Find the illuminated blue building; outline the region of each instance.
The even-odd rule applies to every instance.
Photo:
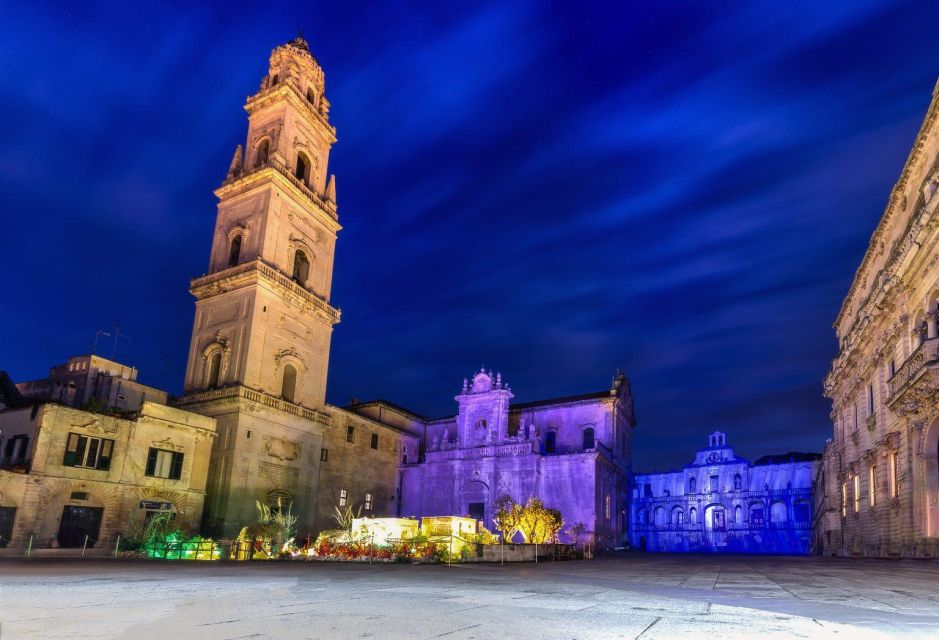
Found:
[[[698,451],[694,461],[679,471],[636,475],[631,508],[630,541],[636,549],[661,552],[720,552],[774,554],[807,554],[811,552],[812,529],[812,480],[819,457],[815,454],[791,454],[763,457],[753,464],[737,455],[726,443],[726,434],[715,432],[709,436],[709,446]]]

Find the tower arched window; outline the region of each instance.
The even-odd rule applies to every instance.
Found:
[[[270,83],[272,87],[277,85],[279,81],[279,76],[278,74],[274,74],[271,78],[271,83]]]
[[[688,483],[688,492],[692,494],[696,493],[696,480],[694,477],[690,477]]]
[[[296,163],[295,177],[303,182],[307,186],[309,186],[310,170],[310,162],[302,153],[298,153]]]
[[[287,363],[284,368],[282,382],[281,397],[288,402],[294,402],[295,396],[297,377],[297,371],[295,367]]]
[[[239,263],[242,241],[242,237],[240,234],[234,237],[231,242],[228,266],[231,267],[235,266]]]
[[[583,439],[582,448],[585,450],[591,450],[595,448],[595,437],[593,428],[586,428],[583,432]]]
[[[315,105],[315,94],[312,88],[308,88],[307,90],[306,97],[308,101],[311,105]]]
[[[552,454],[556,452],[556,441],[557,435],[556,431],[551,430],[546,433],[545,448],[545,452],[548,454]]]
[[[292,276],[293,280],[304,286],[309,275],[309,260],[306,255],[302,250],[297,250],[294,257],[293,271]]]
[[[222,356],[220,352],[216,352],[210,357],[209,364],[209,368],[207,380],[207,388],[214,388],[218,387],[219,383]]]
[[[258,145],[255,162],[255,168],[261,167],[267,163],[270,149],[270,140],[265,139]]]
[[[735,474],[733,482],[734,490],[740,490],[742,485],[742,479],[740,474]]]

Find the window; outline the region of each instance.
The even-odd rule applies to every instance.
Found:
[[[842,483],[841,492],[841,507],[842,517],[846,517],[847,509],[847,482]]]
[[[858,412],[856,400],[853,404],[853,426],[855,431],[857,431],[858,427]]]
[[[309,274],[309,260],[303,251],[297,250],[294,257],[293,271],[292,276],[293,280],[302,285],[305,284]]]
[[[689,512],[689,522],[692,524],[697,524],[697,512],[696,508],[692,507]]]
[[[742,511],[742,507],[739,505],[737,505],[734,510],[734,524],[742,524],[743,520]]]
[[[867,405],[868,415],[873,414],[874,410],[874,395],[873,384],[869,384],[867,388]]]
[[[295,395],[297,376],[297,371],[292,365],[288,364],[284,368],[282,383],[282,389],[281,396],[284,400],[292,403],[295,399]]]
[[[29,442],[29,436],[24,434],[19,434],[8,439],[5,445],[4,453],[5,463],[12,465],[22,465],[26,463],[27,453]]]
[[[733,487],[734,485],[734,490],[740,490],[742,486],[742,479],[740,474],[735,474],[734,478]]]
[[[267,163],[269,155],[270,143],[268,139],[264,139],[259,145],[257,151],[255,161],[255,168],[261,167]]]
[[[239,263],[242,240],[242,236],[240,234],[234,237],[231,242],[228,266],[231,267],[235,266]]]
[[[320,460],[324,462],[328,461],[328,450],[324,448],[322,450],[321,448],[321,453]]]
[[[378,448],[378,434],[373,433],[371,436],[370,445],[371,449],[373,449],[377,450]]]
[[[311,104],[315,104],[315,94],[312,88],[308,88],[307,90],[306,97],[309,103]]]
[[[854,491],[854,512],[857,513],[859,512],[860,490],[860,484],[859,475],[855,475],[853,479]]]
[[[402,464],[407,464],[408,462],[408,458],[407,454],[403,454],[405,455],[402,455]]]
[[[888,364],[888,375],[889,377],[893,377],[895,375],[896,371],[896,363],[895,359],[891,359]]]
[[[348,493],[346,489],[341,489],[339,497],[339,507],[343,507],[347,505],[347,501]]]
[[[546,432],[545,453],[552,454],[556,452],[556,442],[557,434],[554,430]]]
[[[109,470],[114,440],[91,437],[70,433],[68,438],[63,465],[73,467],[100,470]]]
[[[216,352],[210,357],[207,385],[208,388],[216,388],[219,384],[221,361],[222,356],[220,352]]]
[[[595,443],[594,428],[586,428],[583,432],[583,444],[582,448],[585,450],[591,450],[595,448]]]
[[[295,177],[301,181],[306,185],[309,186],[310,164],[303,154],[298,153],[296,163]]]
[[[352,443],[354,442],[355,430],[354,426],[351,425],[347,426],[347,431],[346,438],[347,442]]]
[[[890,455],[891,490],[891,497],[896,499],[899,495],[899,467],[898,452],[893,450]]]
[[[271,78],[271,83],[270,83],[272,87],[277,85],[279,81],[279,76],[278,74],[274,74]]]
[[[70,496],[70,500],[79,501],[87,501],[89,498],[89,493],[82,491],[74,491],[76,492],[71,492]]]
[[[688,489],[689,493],[693,494],[696,493],[696,478],[694,477],[690,477],[688,483]]]
[[[152,477],[176,480],[180,479],[181,475],[183,459],[183,453],[154,448],[150,448],[147,461],[146,472],[147,476]]]
[[[605,516],[608,521],[611,517],[611,497],[608,493],[605,498]]]
[[[371,493],[366,493],[365,495],[365,499],[364,510],[369,511],[372,509],[372,502],[373,498]]]
[[[764,506],[762,502],[757,502],[750,505],[750,523],[751,527],[762,527],[764,524]]]
[[[869,498],[870,506],[873,507],[876,505],[876,487],[877,469],[876,465],[871,465],[869,468]]]
[[[809,522],[811,519],[811,507],[809,502],[805,500],[799,500],[794,503],[794,517],[797,522]]]
[[[725,514],[724,509],[718,508],[714,508],[712,511],[712,520],[711,525],[713,530],[720,531],[725,530]]]
[[[709,492],[719,492],[719,475],[711,475],[709,478]]]

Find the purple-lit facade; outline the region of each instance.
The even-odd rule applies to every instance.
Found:
[[[694,461],[677,472],[636,474],[631,503],[630,543],[637,549],[660,552],[716,552],[774,554],[807,554],[811,552],[812,530],[812,482],[818,462],[812,455],[783,461],[769,456],[766,464],[753,464],[738,456],[726,442],[726,434],[715,432],[709,436],[708,447],[698,451]]]
[[[464,382],[461,393],[455,397],[459,410],[455,416],[424,422],[419,459],[403,461],[400,470],[400,516],[470,515],[483,521],[486,527],[493,529],[493,503],[504,494],[519,502],[538,496],[547,506],[559,509],[564,518],[561,540],[571,539],[570,526],[582,522],[586,528],[582,538],[603,546],[616,546],[625,541],[627,533],[627,506],[634,420],[631,390],[627,379],[620,373],[607,390],[578,396],[512,405],[513,393],[500,376],[482,370]],[[377,403],[372,403],[361,412],[374,413]],[[391,406],[388,415],[401,410]]]

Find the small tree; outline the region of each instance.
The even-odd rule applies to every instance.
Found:
[[[557,542],[559,533],[564,524],[562,515],[559,509],[551,508],[545,508],[542,513],[542,524],[541,531],[543,535],[543,542]]]
[[[493,517],[496,528],[502,534],[502,540],[510,542],[519,529],[519,525],[522,509],[521,505],[517,504],[509,495],[502,495],[496,501],[494,505],[496,510]]]
[[[538,498],[534,497],[530,497],[522,509],[519,525],[519,530],[527,543],[538,543],[542,542],[543,533],[539,530],[543,530],[545,517],[545,510],[544,503]]]

